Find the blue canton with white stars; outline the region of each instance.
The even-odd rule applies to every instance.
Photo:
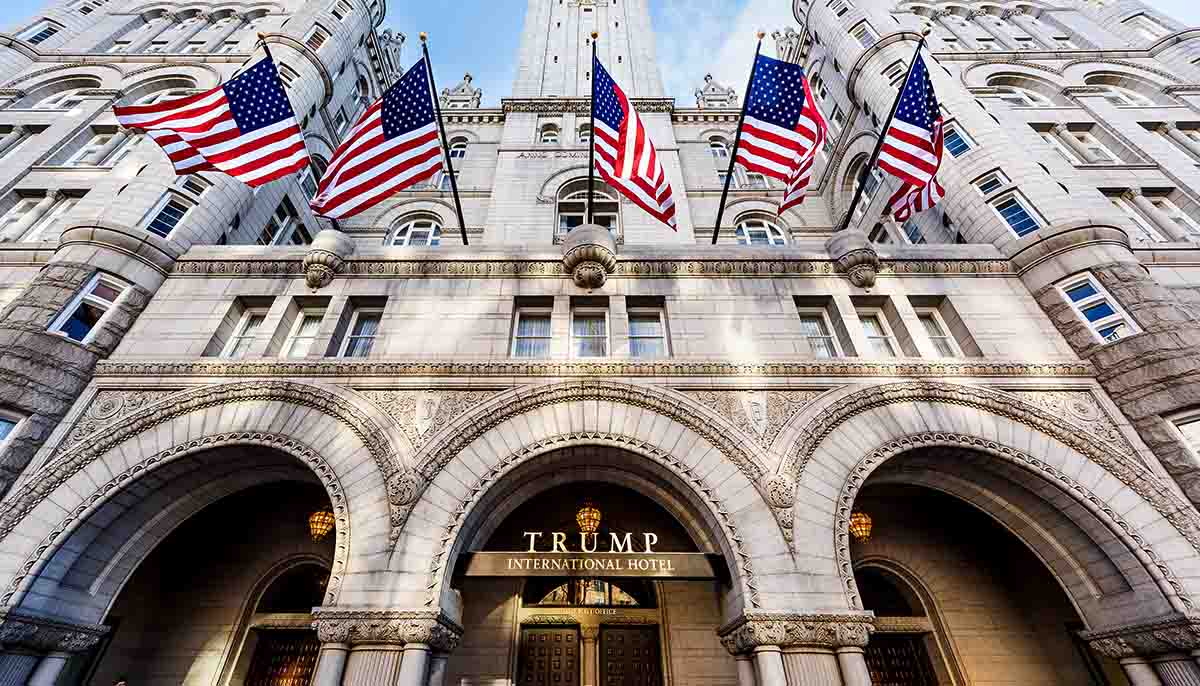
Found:
[[[593,90],[593,94],[595,98],[595,116],[613,130],[619,132],[621,125],[625,118],[625,113],[616,94],[616,84],[605,68],[601,64],[598,58],[594,58],[593,71],[595,76]]]
[[[232,115],[238,127],[244,135],[290,119],[294,119],[295,115],[273,61],[268,58],[258,63],[224,85],[223,89]]]
[[[760,54],[755,61],[750,99],[746,109],[746,117],[766,122],[788,130],[795,130],[800,118],[805,104],[804,75],[803,68],[798,65],[777,60]]]
[[[938,102],[925,63],[918,55],[900,98],[895,118],[912,126],[932,131],[935,121],[941,116]]]
[[[388,139],[399,137],[432,124],[435,120],[433,101],[431,95],[425,57],[411,67],[384,95],[381,113],[384,135]]]

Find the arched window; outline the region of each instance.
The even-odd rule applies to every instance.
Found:
[[[592,140],[592,131],[590,123],[586,123],[579,126],[578,137],[578,143],[583,144],[590,144]]]
[[[595,578],[565,579],[532,577],[527,581],[523,597],[523,605],[543,607],[627,607],[656,608],[656,601],[652,587],[643,580],[625,578],[612,580]]]
[[[260,598],[255,609],[255,613],[288,614],[310,614],[313,607],[322,605],[324,601],[324,592],[330,576],[330,571],[317,563],[299,565],[284,572],[271,583]]]
[[[1051,105],[1050,99],[1032,90],[1016,86],[999,86],[997,89],[997,94],[1000,99],[1012,106],[1019,107],[1043,107]]]
[[[776,222],[764,216],[756,216],[752,215],[738,220],[736,227],[736,236],[739,243],[743,245],[764,245],[777,246],[786,244],[785,232]]]
[[[1141,107],[1152,106],[1154,103],[1147,97],[1131,89],[1109,84],[1102,85],[1105,90],[1103,97],[1112,103],[1118,106],[1132,106]]]
[[[565,184],[559,192],[557,210],[558,218],[556,234],[560,236],[567,234],[574,228],[586,223],[588,195],[587,179],[580,179]],[[615,236],[619,234],[620,224],[619,202],[615,193],[604,182],[596,181],[593,199],[593,223],[606,228]]]
[[[34,104],[34,109],[55,110],[69,110],[79,106],[84,100],[82,93],[89,88],[75,88],[59,92],[51,95]]]
[[[461,137],[454,137],[449,142],[449,152],[451,159],[458,160],[466,158],[468,149],[468,139]]]
[[[539,142],[546,144],[557,144],[560,140],[560,128],[555,124],[543,124],[539,131]]]
[[[392,235],[388,244],[394,246],[433,247],[440,245],[441,231],[441,225],[439,220],[435,217],[427,215],[405,218]]]
[[[728,162],[730,154],[730,148],[727,141],[722,137],[714,136],[709,138],[709,150],[718,169],[725,171],[728,166]]]
[[[192,94],[194,89],[175,88],[158,91],[148,94],[138,99],[134,104],[137,105],[147,105],[159,103],[168,100],[182,98]]]

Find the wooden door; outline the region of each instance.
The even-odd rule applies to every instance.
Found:
[[[923,634],[877,634],[871,636],[865,652],[865,656],[873,686],[938,686],[924,642]]]
[[[578,686],[580,670],[580,651],[577,628],[522,628],[521,645],[518,669],[518,685],[523,686]]]
[[[315,670],[319,649],[319,639],[313,630],[295,631],[262,631],[255,647],[249,674],[245,682],[246,686],[308,686]]]
[[[600,684],[604,686],[662,686],[661,663],[657,626],[612,627],[604,626],[601,631],[600,640],[601,667]]]

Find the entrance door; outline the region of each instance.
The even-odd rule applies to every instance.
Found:
[[[661,664],[657,626],[613,627],[603,626],[600,637],[601,669],[600,682],[602,686],[662,686]]]
[[[580,658],[579,651],[578,632],[576,628],[522,628],[521,647],[518,671],[518,685],[523,686],[577,686],[579,682]]]
[[[873,686],[938,686],[922,635],[917,634],[873,634],[870,639],[865,651],[865,656]]]
[[[319,641],[315,631],[303,630],[299,631],[262,631],[257,642],[248,676],[245,682],[245,686],[308,686],[314,673],[319,649]]]

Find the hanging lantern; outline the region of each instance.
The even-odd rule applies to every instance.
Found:
[[[585,534],[592,534],[597,532],[601,519],[601,511],[597,508],[589,501],[585,501],[584,505],[580,508],[576,515],[576,522],[581,532]]]
[[[333,513],[328,510],[319,510],[310,515],[308,519],[309,529],[311,537],[314,542],[319,542],[325,538],[335,527],[335,518]]]
[[[869,541],[871,536],[873,525],[871,517],[864,512],[858,511],[853,511],[850,518],[849,528],[849,532],[854,539],[860,543],[865,543]]]

